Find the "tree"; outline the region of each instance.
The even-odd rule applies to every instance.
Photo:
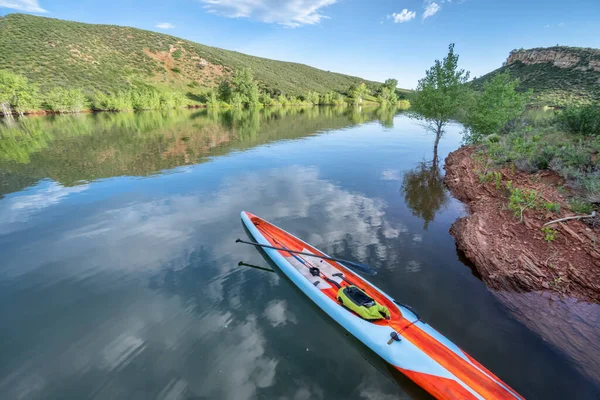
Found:
[[[379,91],[378,97],[378,101],[383,105],[391,104],[395,104],[397,102],[397,98],[394,91],[384,85],[383,84]]]
[[[320,96],[318,92],[314,91],[310,91],[307,93],[306,100],[314,105],[318,105],[319,103]]]
[[[11,108],[20,113],[39,109],[40,105],[37,88],[29,83],[26,77],[6,71],[0,71],[0,112],[6,114],[10,114]]]
[[[219,105],[219,101],[217,97],[217,95],[215,91],[211,89],[206,95],[206,104],[208,108],[217,108]]]
[[[426,76],[418,82],[417,89],[411,103],[414,117],[424,121],[427,128],[435,132],[436,136],[434,150],[436,153],[439,141],[443,134],[443,130],[451,118],[455,117],[465,97],[466,89],[465,85],[469,77],[469,72],[458,68],[458,55],[454,55],[454,44],[450,44],[448,54],[442,61],[436,60],[433,66],[426,72]]]
[[[396,79],[390,78],[384,82],[383,86],[389,89],[393,92],[395,92],[397,88],[398,82]]]
[[[273,105],[274,101],[274,99],[266,92],[264,92],[260,94],[259,99],[260,103],[261,103],[265,106],[269,106]]]
[[[505,71],[497,74],[483,84],[483,92],[479,93],[473,93],[469,101],[467,112],[464,124],[467,129],[466,141],[470,143],[474,143],[478,142],[485,136],[495,133],[500,133],[512,121],[521,116],[525,109],[528,93],[520,93],[516,91],[519,85],[519,79],[512,79],[509,72]]]
[[[254,80],[252,70],[249,68],[243,68],[236,71],[232,80],[233,88],[233,92],[238,94],[241,100],[244,105],[254,106],[259,104],[258,97],[259,99],[259,91],[257,82]]]
[[[231,99],[232,91],[231,85],[229,81],[227,80],[222,80],[219,84],[217,91],[219,100],[223,101],[224,102],[229,103]]]
[[[352,98],[355,105],[358,105],[362,103],[363,97],[367,92],[367,88],[365,84],[366,83],[360,83],[358,86],[352,85],[349,90],[349,93]]]

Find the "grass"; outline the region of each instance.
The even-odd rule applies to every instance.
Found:
[[[500,68],[473,81],[472,84],[474,88],[479,89],[483,87],[483,83],[499,72],[508,70],[512,76],[520,80],[520,90],[525,91],[532,89],[534,93],[531,104],[535,106],[563,106],[575,104],[586,104],[600,100],[600,69],[590,67],[590,61],[600,63],[600,50],[594,49],[557,46],[543,49],[532,49],[523,51],[554,51],[568,54],[574,58],[579,59],[578,63],[568,68],[560,68],[550,63],[526,64],[518,61]]]
[[[58,87],[66,89],[79,88],[89,95],[94,91],[117,92],[134,88],[151,86],[186,93],[198,94],[218,85],[221,80],[230,76],[235,70],[250,66],[262,90],[294,96],[305,95],[308,91],[345,93],[351,85],[365,82],[372,91],[380,84],[355,77],[317,69],[303,64],[270,60],[203,45],[168,35],[127,27],[107,25],[94,25],[21,14],[10,14],[0,19],[0,68],[25,76],[33,83],[39,85],[42,94]]]

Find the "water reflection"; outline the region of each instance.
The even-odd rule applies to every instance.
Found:
[[[449,199],[449,196],[443,182],[443,177],[439,167],[437,149],[437,144],[436,144],[432,161],[420,161],[415,168],[405,173],[403,179],[401,190],[403,192],[406,205],[411,208],[412,214],[424,220],[424,230],[427,230],[429,225],[434,219],[436,214],[442,209]]]
[[[33,182],[47,177],[62,185],[69,186],[102,178],[125,175],[144,176],[179,166],[204,162],[208,157],[225,154],[233,150],[242,150],[275,140],[299,138],[321,132],[355,125],[377,119],[379,111],[375,109],[357,109],[326,107],[299,108],[295,107],[257,110],[194,111],[176,110],[167,112],[107,113],[25,118],[10,125],[0,123],[0,169],[3,178],[0,195],[28,186]]]

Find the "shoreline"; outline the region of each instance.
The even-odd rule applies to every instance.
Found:
[[[480,166],[474,156],[478,149],[472,146],[464,146],[448,155],[443,168],[447,171],[443,181],[452,195],[466,205],[467,215],[455,221],[449,230],[457,246],[471,263],[492,294],[503,304],[514,317],[570,358],[583,374],[600,386],[600,246],[600,230],[598,221],[589,225],[579,220],[571,220],[550,225],[556,232],[556,237],[549,242],[541,229],[544,223],[574,214],[569,211],[565,198],[556,188],[564,183],[559,176],[548,171],[529,174],[506,167],[500,169],[495,181],[483,181],[477,171]],[[505,186],[509,180],[514,187],[536,190],[544,200],[561,205],[560,212],[551,213],[544,209],[527,209],[523,215],[523,224],[508,208],[508,199]]]
[[[153,110],[109,110],[87,109],[71,112],[63,112],[48,110],[37,110],[29,112],[20,113],[15,111],[11,111],[11,117],[32,116],[42,116],[65,115],[77,114],[100,113],[104,113],[108,112],[110,113],[127,112],[150,111],[163,111],[181,109],[198,109],[207,108],[207,105],[189,105],[184,107],[178,108],[155,109]],[[8,117],[0,112],[0,119]]]

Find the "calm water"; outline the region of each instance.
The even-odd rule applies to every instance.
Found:
[[[269,264],[255,249],[233,243],[244,234],[238,213],[248,209],[332,254],[377,266],[381,272],[370,280],[390,294],[416,308],[425,319],[527,397],[536,399],[597,398],[597,390],[558,352],[513,319],[461,261],[447,229],[465,210],[446,193],[432,155],[433,137],[403,115],[384,110],[315,109],[213,113],[189,111],[161,113],[83,115],[27,119],[12,127],[0,127],[0,399],[368,399],[421,398],[424,394],[342,330],[280,275],[237,265],[239,261],[268,268]],[[452,126],[440,144],[440,160],[460,145],[460,127]]]

